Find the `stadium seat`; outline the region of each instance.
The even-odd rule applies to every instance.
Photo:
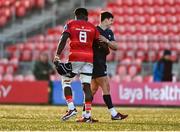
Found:
[[[14,74],[15,69],[13,65],[8,65],[6,68],[6,73],[9,74]]]
[[[15,75],[14,77],[14,81],[19,81],[20,82],[24,81],[24,76],[22,75]]]
[[[128,58],[124,58],[126,59],[121,60],[121,64],[124,65],[129,66],[132,62],[132,60]]]
[[[20,60],[23,61],[31,61],[32,59],[32,51],[30,50],[26,50],[21,53],[21,56]]]
[[[3,78],[1,74],[0,75],[0,83],[3,79]]]
[[[144,51],[142,50],[138,50],[136,53],[136,58],[138,58],[142,60],[143,62],[146,58],[146,55]]]
[[[120,62],[123,58],[124,60],[125,55],[125,51],[121,50],[120,50],[116,52],[115,51],[115,55],[114,60]]]
[[[141,83],[142,81],[143,83],[143,77],[140,75],[136,75],[132,80],[132,81]]]
[[[24,76],[24,81],[32,81],[30,82],[35,81],[35,79],[34,75],[30,74]]]
[[[156,51],[152,50],[150,50],[147,54],[147,61],[152,62],[153,62],[158,59],[158,57],[156,53]]]
[[[0,18],[0,27],[4,27],[6,25],[7,21],[7,19],[5,15],[1,15]]]
[[[41,52],[38,50],[33,50],[32,53],[32,60],[34,61],[39,59],[39,56]]]
[[[15,6],[16,12],[16,16],[18,17],[22,17],[26,15],[26,7],[25,6],[21,4],[21,1],[17,1]]]
[[[135,51],[133,50],[130,50],[126,51],[126,55],[125,55],[127,59],[128,57],[130,60],[134,59],[135,55]]]
[[[3,75],[5,73],[5,69],[4,66],[0,64],[0,75]]]
[[[7,63],[8,65],[8,59],[7,58],[4,58],[0,59],[0,64],[6,65]]]
[[[115,75],[114,76],[113,75],[111,79],[113,82],[120,83],[120,75]]]
[[[106,61],[113,61],[114,59],[114,53],[111,51],[108,55],[106,59],[108,60]]]
[[[120,65],[118,66],[117,67],[117,75],[124,76],[127,74],[127,69],[125,65]]]
[[[153,78],[152,75],[148,75],[150,76],[146,76],[143,78],[143,82],[148,83],[153,82]]]
[[[3,77],[3,81],[13,81],[13,75],[11,74],[5,74]]]
[[[138,70],[137,66],[133,65],[129,66],[128,70],[128,74],[132,77],[133,77],[137,74]]]
[[[178,57],[178,55],[177,51],[173,51],[175,50],[171,51],[172,53],[171,52],[171,57],[172,61],[177,61]]]
[[[130,75],[125,75],[127,76],[122,77],[121,82],[124,83],[131,82],[132,79]]]
[[[61,76],[57,73],[53,75],[50,75],[50,80],[53,81],[61,80]]]

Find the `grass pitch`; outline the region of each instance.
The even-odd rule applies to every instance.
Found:
[[[60,116],[65,113],[67,107],[59,106],[44,106],[14,105],[0,105],[0,131],[9,130],[29,130],[58,131],[62,131],[60,130],[69,131],[101,131],[99,130],[106,131],[124,131],[129,130],[134,131],[139,130],[137,131],[147,130],[145,131],[152,130],[150,131],[159,130],[167,130],[165,131],[174,130],[180,130],[180,108],[141,108],[135,107],[131,108],[123,107],[116,107],[118,111],[129,114],[129,117],[127,119],[120,121],[111,121],[109,113],[106,107],[93,107],[93,117],[99,119],[100,123],[79,123],[75,122],[76,118],[73,118],[65,122],[60,121]],[[81,117],[81,107],[77,107],[78,113],[77,117]]]

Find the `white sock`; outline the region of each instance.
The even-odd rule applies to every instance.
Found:
[[[86,113],[86,111],[83,111],[82,113],[82,117],[85,117]]]
[[[68,103],[68,109],[70,110],[74,110],[75,108],[74,104],[75,103],[72,102]]]
[[[86,118],[92,117],[91,116],[91,112],[86,112],[85,117]]]
[[[110,112],[112,116],[116,116],[117,114],[117,112],[114,107],[110,109],[109,108],[109,112]]]

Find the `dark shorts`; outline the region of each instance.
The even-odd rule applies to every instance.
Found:
[[[101,63],[97,64],[93,64],[93,70],[92,79],[94,79],[100,77],[107,76],[107,68],[106,64],[101,64],[103,63],[99,64]]]

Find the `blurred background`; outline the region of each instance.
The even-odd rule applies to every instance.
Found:
[[[109,11],[113,13],[115,21],[111,29],[114,31],[115,37],[118,43],[118,51],[112,52],[107,56],[108,66],[108,73],[111,81],[118,83],[153,83],[153,66],[162,56],[165,49],[171,50],[171,60],[173,61],[172,74],[173,74],[172,81],[174,83],[180,82],[180,4],[180,0],[0,0],[0,83],[6,82],[6,85],[15,82],[35,82],[38,80],[43,80],[52,81],[61,80],[60,76],[54,70],[51,63],[61,34],[63,30],[63,27],[66,21],[74,18],[73,11],[76,7],[86,7],[89,11],[89,21],[98,26],[100,12],[105,11]],[[49,59],[49,65],[48,73],[41,73],[44,74],[48,74],[50,78],[42,79],[37,79],[35,72],[36,61],[39,61],[41,54],[46,54]],[[65,61],[69,52],[69,48],[67,45],[60,58]]]

